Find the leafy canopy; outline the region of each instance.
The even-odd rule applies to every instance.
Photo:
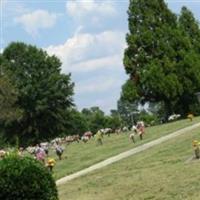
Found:
[[[150,1],[142,0],[130,0],[130,3],[128,11],[129,33],[127,34],[126,39],[128,46],[125,51],[124,56],[124,64],[126,72],[130,75],[130,80],[122,88],[122,93],[121,98],[131,102],[140,100],[141,103],[148,102],[152,102],[163,103],[165,107],[165,114],[168,115],[174,112],[178,112],[184,114],[190,111],[197,102],[194,93],[200,90],[200,47],[200,32],[199,25],[189,10],[184,7],[179,18],[169,10],[167,6],[163,0],[154,0]],[[130,87],[132,87],[132,93],[130,88]]]
[[[7,129],[7,135],[9,140],[14,133],[19,136],[20,141],[27,143],[28,142],[38,142],[39,140],[53,137],[66,131],[67,127],[66,124],[68,117],[68,109],[73,105],[73,101],[72,97],[74,84],[71,81],[70,74],[61,74],[61,62],[57,57],[48,55],[44,50],[36,48],[35,46],[29,45],[19,42],[9,44],[11,45],[4,49],[3,58],[6,62],[6,71],[18,93],[18,98],[16,104],[23,111],[23,115],[21,120],[11,124]]]

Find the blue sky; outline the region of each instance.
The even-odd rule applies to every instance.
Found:
[[[118,98],[119,100],[121,86],[128,77],[125,73],[122,63],[124,49],[126,46],[125,35],[128,31],[127,12],[129,1],[127,0],[35,0],[1,0],[1,27],[0,48],[1,50],[12,41],[21,41],[35,45],[46,50],[51,55],[55,54],[62,60],[62,73],[72,73],[72,81],[75,82],[75,91],[74,100],[79,110],[85,107],[98,106],[108,114],[110,109],[115,109]],[[166,0],[169,6],[177,15],[183,5],[187,6],[194,14],[196,18],[200,21],[200,0]]]

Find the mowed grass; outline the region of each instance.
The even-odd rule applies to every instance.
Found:
[[[196,117],[191,123],[189,120],[182,120],[162,125],[146,128],[146,133],[143,141],[140,141],[138,137],[136,138],[136,142],[134,145],[129,139],[129,134],[120,134],[118,135],[114,134],[109,137],[105,136],[103,139],[103,146],[97,146],[93,137],[88,143],[84,144],[83,142],[77,143],[73,143],[65,147],[65,149],[62,161],[57,161],[56,165],[54,169],[54,173],[53,175],[55,179],[58,179],[65,176],[90,166],[112,156],[116,155],[124,151],[128,150],[137,146],[155,139],[168,134],[176,130],[180,129],[198,122],[200,122],[200,117]],[[56,157],[55,152],[49,156]]]
[[[59,191],[60,200],[103,200],[161,200],[200,200],[200,161],[185,162],[193,156],[192,141],[194,139],[200,139],[200,129],[194,130],[162,144],[152,147],[152,148],[120,161],[116,163],[101,169],[82,177],[78,178],[58,187]]]

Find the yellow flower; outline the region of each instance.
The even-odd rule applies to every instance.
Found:
[[[199,145],[199,141],[197,140],[193,140],[192,143],[193,147],[197,147]]]
[[[56,163],[55,159],[51,158],[49,158],[47,162],[47,165],[50,166],[54,166]]]
[[[194,117],[194,115],[190,113],[190,114],[187,115],[187,118],[191,120],[191,122]]]

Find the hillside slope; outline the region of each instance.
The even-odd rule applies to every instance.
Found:
[[[113,199],[118,200],[140,200],[148,199],[159,200],[163,199],[172,200],[196,200],[200,199],[200,183],[199,185],[200,175],[199,170],[200,162],[196,161],[186,162],[193,156],[192,141],[194,139],[200,139],[200,133],[199,129],[195,129],[195,130],[164,143],[131,157],[85,176],[71,181],[68,183],[59,187],[60,199],[77,200],[81,198],[81,200],[101,200],[99,199],[109,200]]]

